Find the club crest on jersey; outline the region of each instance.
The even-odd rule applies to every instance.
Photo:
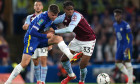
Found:
[[[28,48],[32,51],[33,49],[33,47]]]
[[[120,28],[120,31],[123,31],[123,28]]]
[[[43,19],[40,19],[38,23],[36,23],[40,26],[44,21]]]
[[[64,20],[64,22],[67,22],[67,20]]]
[[[76,21],[77,20],[77,16],[75,14],[72,19],[72,21]]]

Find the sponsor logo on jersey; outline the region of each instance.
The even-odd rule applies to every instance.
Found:
[[[120,28],[120,31],[123,31],[123,28]]]
[[[43,19],[40,19],[38,23],[36,23],[40,26],[44,21]]]

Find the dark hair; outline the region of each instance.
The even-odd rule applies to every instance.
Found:
[[[34,1],[37,2],[41,2],[42,4],[42,1],[38,0]]]
[[[55,4],[53,4],[48,7],[48,11],[53,12],[55,14],[56,14],[60,12],[59,7]]]
[[[123,10],[119,9],[116,9],[112,12],[117,13],[123,14]]]
[[[73,6],[74,8],[74,4],[70,1],[65,1],[63,4],[63,8],[66,8],[68,6]]]

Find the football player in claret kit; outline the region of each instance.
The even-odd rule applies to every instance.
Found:
[[[74,5],[71,1],[67,1],[63,3],[64,12],[66,12],[62,15],[61,15],[55,19],[54,24],[56,24],[63,23],[66,27],[61,29],[55,30],[55,33],[58,34],[63,33],[67,33],[74,32],[76,35],[74,39],[70,42],[69,47],[71,51],[73,54],[78,52],[82,52],[83,53],[79,53],[81,54],[72,58],[71,62],[78,59],[79,58],[78,56],[82,57],[81,58],[80,65],[80,77],[79,84],[84,84],[87,72],[87,70],[86,66],[87,66],[92,55],[96,40],[96,37],[94,32],[86,20],[83,16],[83,15],[78,12],[74,10]],[[60,84],[66,84],[71,80],[76,79],[76,76],[73,71],[71,67],[71,64],[68,58],[64,55],[63,56],[61,59],[62,64],[65,70],[66,70],[68,74],[67,78],[66,78],[60,82],[62,83]]]
[[[45,84],[45,83],[47,72],[48,67],[47,66],[47,62],[48,50],[52,49],[52,46],[48,46],[50,47],[37,48],[34,53],[32,57],[32,58],[34,65],[34,71],[35,77],[37,81],[37,84]],[[37,0],[36,2],[35,0],[34,7],[35,13],[27,16],[25,23],[23,26],[23,30],[27,30],[29,26],[29,25],[33,19],[35,19],[36,16],[42,13],[43,5],[41,1]],[[41,65],[40,67],[39,60],[41,64]]]
[[[45,31],[43,30],[49,30],[51,25],[52,32],[54,28],[55,29],[56,29],[55,24],[54,26],[53,22],[56,18],[59,12],[59,7],[57,5],[53,4],[48,7],[48,11],[46,11],[42,13],[33,20],[29,26],[29,27],[25,35],[24,40],[24,48],[21,62],[15,67],[7,81],[6,80],[5,84],[11,84],[13,79],[20,73],[22,69],[26,67],[29,63],[31,59],[31,57],[34,53],[35,49],[38,48],[47,47],[49,45],[58,44],[58,46],[62,52],[66,54],[67,57],[68,55],[68,58],[72,58],[74,56],[70,51],[66,44],[64,42],[62,37],[60,36],[54,35],[53,33],[43,34],[41,33]]]
[[[116,34],[117,42],[117,49],[115,59],[115,63],[116,65],[120,70],[121,71],[126,75],[128,76],[128,84],[133,84],[133,68],[131,63],[132,53],[132,34],[130,26],[127,22],[122,19],[123,17],[122,18],[123,14],[123,11],[120,9],[115,9],[114,11],[114,15],[116,22],[114,22],[113,26],[115,30]],[[124,61],[124,65],[123,63]]]

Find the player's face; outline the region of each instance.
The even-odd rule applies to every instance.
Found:
[[[41,2],[35,2],[34,4],[34,8],[35,12],[39,13],[42,12],[43,6]]]
[[[66,8],[64,8],[64,10],[67,16],[72,16],[74,11],[74,7],[72,6],[66,6]]]
[[[121,21],[122,17],[123,16],[119,13],[114,13],[115,20],[118,22],[119,21]]]
[[[48,11],[48,17],[53,21],[57,18],[58,14],[54,14],[53,12]]]

